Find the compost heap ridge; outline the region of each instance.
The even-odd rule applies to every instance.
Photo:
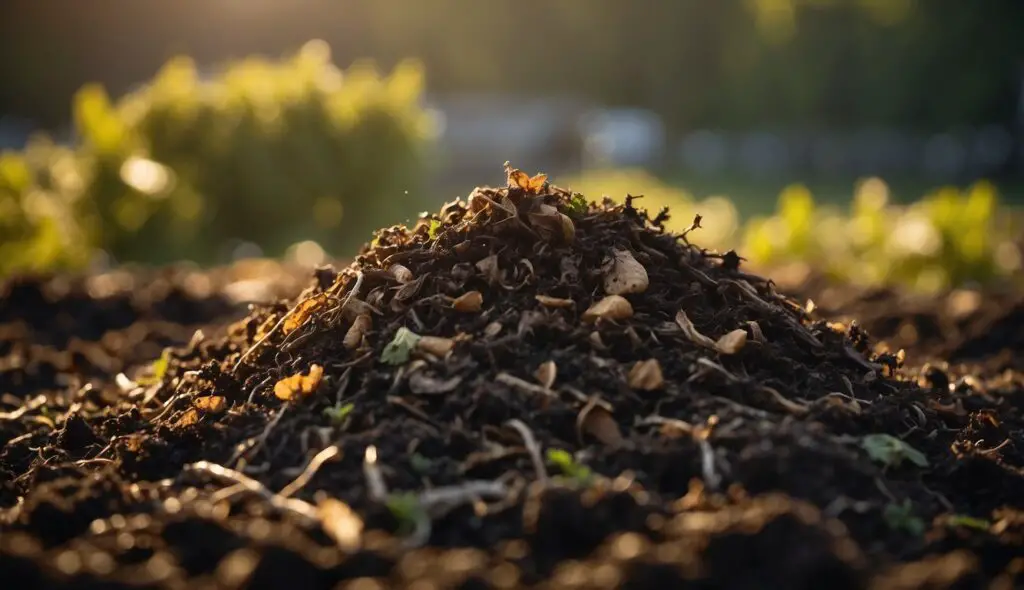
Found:
[[[26,497],[3,516],[13,530],[30,531],[55,551],[88,529],[92,548],[135,563],[120,541],[126,526],[152,551],[189,572],[210,572],[232,547],[277,542],[316,566],[320,582],[348,576],[416,576],[413,569],[390,569],[415,545],[479,547],[488,553],[458,575],[502,571],[525,584],[545,579],[567,560],[591,560],[635,581],[663,587],[672,576],[716,581],[724,587],[751,587],[770,577],[794,587],[846,580],[852,588],[890,564],[964,546],[1001,548],[989,556],[1013,554],[994,537],[947,537],[941,525],[926,544],[919,529],[942,515],[991,515],[1022,490],[1016,447],[979,448],[975,441],[1010,439],[1021,412],[1003,406],[1000,422],[986,418],[1000,402],[963,386],[895,378],[902,355],[874,354],[858,326],[811,322],[803,308],[775,292],[771,281],[742,272],[736,253],[711,254],[664,230],[666,210],[651,218],[634,200],[594,203],[509,167],[507,188],[480,188],[412,226],[382,229],[351,265],[340,272],[324,267],[297,300],[257,307],[222,338],[195,338],[153,371],[119,383],[120,393],[82,390],[53,405],[67,410],[53,434],[24,422],[0,458],[12,477],[2,497]],[[190,547],[199,537],[181,530],[211,531],[209,522],[223,522],[200,553]],[[297,568],[265,565],[260,580],[289,579]],[[953,560],[944,571],[954,577],[976,566],[975,561]],[[985,566],[991,576],[1006,564],[992,556]],[[398,534],[386,542],[370,533],[380,528]],[[447,566],[424,553],[423,568]],[[151,514],[140,523],[117,515]],[[55,520],[55,511],[72,511],[75,517]]]

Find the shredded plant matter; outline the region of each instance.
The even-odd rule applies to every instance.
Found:
[[[666,232],[667,211],[649,215],[638,198],[582,204],[582,197],[506,165],[507,187],[478,189],[412,225],[381,229],[347,268],[319,268],[307,289],[293,298],[257,306],[218,336],[172,350],[158,377],[125,393],[110,379],[91,387],[23,391],[0,418],[2,454],[0,574],[17,567],[169,586],[194,577],[215,576],[224,587],[280,583],[330,587],[348,578],[375,577],[386,588],[426,580],[477,587],[673,587],[688,582],[718,588],[912,587],[923,566],[936,571],[932,588],[999,580],[1019,584],[1024,550],[1024,420],[1023,385],[990,395],[982,382],[933,385],[902,365],[903,355],[877,352],[857,324],[832,325],[776,291],[771,280],[743,272],[736,256],[710,253],[691,243],[713,219],[696,219],[686,236]]]

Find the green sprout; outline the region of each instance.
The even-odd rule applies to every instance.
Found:
[[[354,409],[354,404],[350,403],[340,404],[324,408],[323,415],[328,418],[333,425],[340,426]]]
[[[974,517],[967,515],[956,514],[951,516],[946,520],[946,524],[951,527],[960,527],[973,529],[981,531],[988,531],[991,525],[991,523],[986,519]]]
[[[569,213],[579,215],[583,215],[588,211],[589,205],[585,197],[580,193],[575,193],[574,191],[566,208]]]
[[[412,351],[415,348],[421,337],[405,327],[400,327],[392,341],[386,345],[382,352],[381,361],[387,364],[394,365],[402,365],[408,361]]]
[[[398,523],[398,535],[403,537],[411,534],[420,527],[422,522],[426,521],[428,517],[416,494],[411,492],[390,495],[386,501],[386,506]]]
[[[900,504],[892,503],[886,506],[883,513],[883,517],[886,523],[891,529],[904,531],[914,536],[919,536],[923,534],[925,530],[925,524],[923,520],[913,514],[913,504],[908,500]]]
[[[897,467],[906,460],[920,467],[927,467],[930,463],[925,455],[902,440],[887,434],[873,434],[863,437],[862,446],[872,459],[888,467]]]
[[[420,474],[424,474],[429,472],[433,464],[432,460],[419,453],[413,453],[410,457],[410,463],[413,469]]]
[[[560,449],[548,449],[546,453],[547,461],[557,466],[564,476],[576,483],[581,485],[585,485],[589,483],[593,476],[591,470],[584,465],[580,465],[568,451]]]
[[[152,362],[151,367],[152,375],[135,379],[138,384],[146,386],[155,384],[161,382],[168,371],[171,357],[171,348],[164,348],[159,359]]]
[[[431,219],[429,225],[428,231],[428,235],[431,240],[435,239],[437,237],[442,225],[441,221],[435,219]]]

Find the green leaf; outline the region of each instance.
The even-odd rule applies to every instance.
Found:
[[[883,512],[883,517],[889,527],[894,530],[901,530],[915,536],[919,536],[923,534],[926,528],[923,520],[913,514],[913,505],[909,500],[900,504],[892,503],[886,506]]]
[[[398,534],[401,536],[406,536],[412,533],[416,529],[418,524],[428,518],[426,512],[420,503],[416,493],[391,494],[386,501],[386,506],[398,523]]]
[[[862,446],[872,459],[887,466],[898,467],[905,459],[920,467],[927,467],[930,463],[925,455],[902,440],[887,434],[872,434],[863,437]]]
[[[559,449],[548,449],[546,453],[547,460],[557,466],[564,475],[569,478],[580,484],[585,484],[589,482],[592,477],[592,473],[589,468],[576,462],[572,454],[565,450]]]
[[[345,403],[325,408],[323,411],[324,416],[330,419],[331,423],[335,425],[339,425],[343,423],[346,417],[351,413],[354,408],[354,404],[350,403]]]
[[[957,514],[949,517],[946,522],[949,527],[960,527],[969,528],[982,531],[988,531],[991,525],[991,524],[988,520],[967,515],[961,515]]]
[[[436,239],[441,228],[442,224],[439,220],[432,219],[429,224],[428,235],[430,239]]]
[[[408,361],[412,351],[415,348],[421,337],[405,327],[400,327],[392,341],[386,345],[382,352],[381,361],[387,364],[394,365],[402,365]]]
[[[569,213],[577,215],[583,215],[588,211],[589,205],[585,197],[579,193],[573,193],[571,197],[568,205],[566,208]]]
[[[415,471],[419,473],[424,474],[429,472],[433,464],[432,460],[418,453],[413,453],[410,457],[410,464]]]
[[[169,367],[171,352],[171,348],[165,348],[162,352],[161,357],[153,362],[151,366],[152,376],[143,377],[135,380],[141,385],[150,385],[161,382]]]

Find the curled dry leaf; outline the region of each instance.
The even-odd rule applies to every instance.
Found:
[[[364,524],[361,518],[345,503],[337,499],[328,497],[319,502],[316,510],[317,516],[325,533],[333,539],[340,549],[347,551],[353,551],[359,548]]]
[[[280,380],[275,384],[274,391],[276,397],[285,401],[293,400],[299,397],[307,396],[314,392],[320,384],[323,374],[323,368],[319,365],[314,364],[310,367],[308,375],[297,373],[289,377]]]
[[[412,281],[414,277],[413,273],[405,266],[398,264],[394,264],[389,267],[388,271],[393,275],[396,281],[402,284],[408,283]]]
[[[460,296],[453,301],[453,308],[457,311],[471,313],[479,312],[482,308],[483,298],[482,294],[478,291],[469,291]]]
[[[212,414],[218,414],[224,411],[226,407],[226,401],[224,397],[220,396],[205,396],[197,398],[193,401],[193,406],[200,411]]]
[[[736,329],[720,337],[716,344],[716,349],[722,354],[730,355],[739,352],[745,345],[747,341],[747,332],[743,329]]]
[[[553,205],[541,204],[536,211],[528,214],[531,225],[546,239],[560,239],[568,244],[573,243],[575,236],[575,228],[572,220],[560,212]]]
[[[475,265],[490,285],[496,285],[500,283],[501,275],[498,262],[498,255],[490,255],[478,261]]]
[[[551,389],[556,379],[557,373],[557,366],[555,362],[550,360],[541,364],[535,373],[535,376],[539,383],[546,389]]]
[[[315,310],[322,306],[327,299],[327,293],[320,293],[297,304],[293,312],[284,322],[282,326],[282,332],[286,335],[301,327]]]
[[[440,337],[428,336],[422,336],[416,343],[417,350],[436,356],[443,357],[453,350],[455,343],[454,339]]]
[[[759,344],[764,344],[768,342],[764,335],[757,321],[748,321],[747,323],[751,330],[751,335],[753,340]]]
[[[403,302],[413,298],[419,291],[422,287],[428,275],[423,275],[418,278],[403,285],[397,291],[394,296],[394,301]]]
[[[662,388],[664,384],[664,379],[660,364],[657,359],[646,359],[648,360],[639,361],[632,367],[627,376],[627,383],[631,388],[639,390],[650,391],[656,390]]]
[[[610,295],[595,303],[583,313],[583,321],[593,322],[599,319],[612,320],[616,320],[627,319],[633,316],[633,309],[631,304],[624,297],[617,295]]]
[[[547,174],[538,174],[532,177],[520,170],[512,167],[507,161],[504,166],[507,177],[508,187],[517,187],[527,192],[538,194],[541,192],[547,179]]]
[[[621,295],[637,293],[643,293],[649,287],[649,278],[645,267],[635,259],[629,250],[614,250],[613,258],[604,277],[604,288],[606,293],[610,295]]]
[[[605,445],[617,445],[623,441],[623,437],[618,425],[609,410],[597,403],[597,399],[592,399],[580,412],[577,419],[577,432],[580,443],[583,444],[583,434],[589,434]]]
[[[713,350],[717,350],[716,342],[710,338],[700,333],[684,311],[680,310],[677,314],[675,320],[677,324],[681,329],[685,337],[692,342],[699,345]]]
[[[354,350],[358,348],[362,342],[364,335],[372,328],[372,320],[370,315],[366,314],[362,314],[357,316],[353,323],[347,331],[343,339],[343,345],[348,350]]]
[[[536,295],[535,299],[544,306],[550,308],[571,308],[575,303],[573,300],[553,297],[545,295]]]

